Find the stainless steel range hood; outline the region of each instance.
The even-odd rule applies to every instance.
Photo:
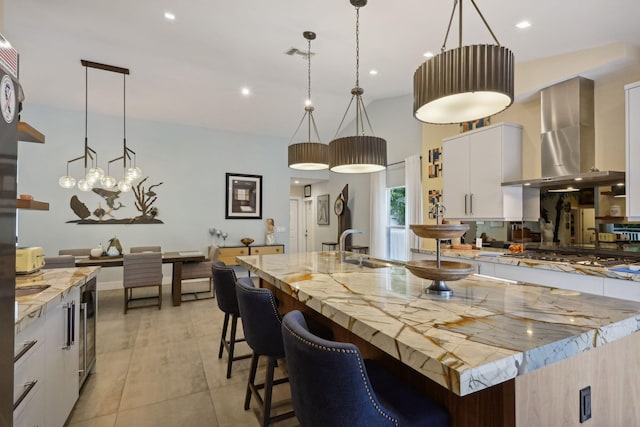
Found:
[[[594,81],[581,77],[577,77],[541,90],[541,152],[542,178],[502,183],[504,185],[524,185],[544,189],[563,189],[590,187],[598,185],[613,185],[624,182],[626,173],[614,171],[598,171],[595,167],[594,95]]]

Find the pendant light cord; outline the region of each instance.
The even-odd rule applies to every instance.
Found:
[[[86,173],[87,166],[88,144],[88,87],[88,67],[85,66],[85,136],[84,163],[85,171]]]
[[[123,166],[126,172],[127,157],[128,153],[127,154],[126,139],[126,74],[123,74]]]
[[[359,11],[360,7],[356,7],[356,87],[359,87]]]
[[[459,47],[462,47],[462,23],[463,19],[462,14],[462,4],[463,0],[453,0],[453,6],[449,22],[446,33],[441,50],[443,53],[446,49],[446,45],[455,13],[456,7],[460,1],[459,10]],[[476,11],[480,17],[494,40],[497,46],[501,46],[494,33],[475,2],[475,0],[470,0]]]
[[[307,52],[308,76],[308,88],[307,95],[308,95],[307,99],[310,107],[312,106],[311,97],[311,40],[309,39],[307,40],[308,48]],[[311,123],[312,115],[309,115],[308,126],[308,137],[307,141],[311,143]]]

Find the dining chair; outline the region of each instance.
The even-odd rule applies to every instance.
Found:
[[[161,309],[162,301],[162,254],[159,252],[146,252],[142,253],[126,254],[123,257],[123,276],[124,298],[124,313],[126,314],[128,309],[148,307],[154,305],[147,305],[130,307],[129,302],[140,300],[157,299],[158,309]],[[133,298],[133,288],[150,287],[154,287],[158,286],[158,295]]]
[[[90,256],[91,248],[81,248],[79,249],[62,249],[58,251],[58,255],[71,255],[75,257],[76,256]]]
[[[300,311],[294,310],[285,315],[282,322],[282,332],[294,410],[301,424],[306,427],[323,426],[419,426],[442,427],[449,426],[449,416],[446,410],[425,396],[419,394],[404,384],[379,364],[362,358],[359,348],[353,344],[325,340],[309,332],[304,316]]]
[[[226,378],[231,378],[232,362],[251,357],[251,353],[239,356],[234,355],[236,343],[246,341],[246,338],[237,338],[237,325],[240,315],[235,285],[236,279],[235,271],[231,268],[226,266],[223,262],[218,261],[212,263],[212,271],[213,283],[217,304],[220,310],[224,312],[224,318],[222,332],[220,342],[218,358],[222,358],[224,349],[228,353]],[[230,335],[227,340],[227,333],[230,322],[231,324]]]
[[[182,264],[182,269],[181,280],[208,279],[209,286],[207,291],[198,291],[194,292],[184,291],[184,286],[182,294],[193,294],[197,296],[199,294],[212,293],[213,288],[212,266],[214,262],[219,260],[219,248],[216,244],[209,247],[209,252],[207,257],[204,261],[194,262],[186,262]],[[210,298],[216,297],[213,293]]]
[[[58,256],[44,256],[44,264],[43,269],[61,268],[71,268],[75,267],[75,257],[72,255],[62,255]]]
[[[161,246],[139,246],[137,247],[131,247],[130,249],[130,253],[132,254],[136,253],[153,252],[162,252]]]
[[[278,359],[283,359],[285,355],[283,345],[281,326],[281,317],[277,309],[277,302],[272,292],[268,289],[255,287],[251,278],[245,277],[236,280],[236,291],[240,315],[246,340],[253,351],[245,398],[244,409],[249,410],[252,395],[260,408],[261,416],[261,426],[266,427],[271,423],[296,416],[292,410],[275,416],[271,416],[273,386],[289,382],[287,377],[274,380],[274,373]],[[260,356],[265,356],[267,360],[264,383],[257,384],[255,380]],[[263,397],[258,391],[264,389]]]

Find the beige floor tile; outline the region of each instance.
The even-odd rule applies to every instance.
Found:
[[[72,420],[64,425],[71,427],[115,427],[116,423],[117,413],[115,413],[108,415],[94,418],[77,422]]]
[[[196,340],[191,339],[173,343],[163,343],[140,347],[136,345],[133,354],[122,398],[121,409],[129,409],[191,394],[207,390],[207,383]]]
[[[209,426],[214,427],[218,425],[215,412],[211,400],[210,394],[206,391],[202,392],[128,410],[122,411],[118,414],[116,425],[118,427],[127,427],[131,426],[142,427],[166,427],[187,426],[191,427],[204,426]]]
[[[96,372],[88,377],[82,389],[77,403],[71,415],[71,421],[78,421],[90,419],[100,416],[117,413],[120,405],[121,398],[131,359],[132,350],[123,350],[123,351],[107,353],[98,355],[96,365]]]

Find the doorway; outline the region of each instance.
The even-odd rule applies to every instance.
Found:
[[[304,252],[310,252],[314,251],[315,230],[314,226],[315,222],[315,214],[314,204],[312,199],[308,199],[304,201],[304,230],[303,237],[304,239],[301,247],[303,248]]]
[[[294,253],[299,252],[299,242],[300,217],[299,213],[300,207],[300,199],[296,198],[290,198],[290,211],[289,215],[290,219],[289,230],[290,230],[289,239],[289,247],[287,252]]]

